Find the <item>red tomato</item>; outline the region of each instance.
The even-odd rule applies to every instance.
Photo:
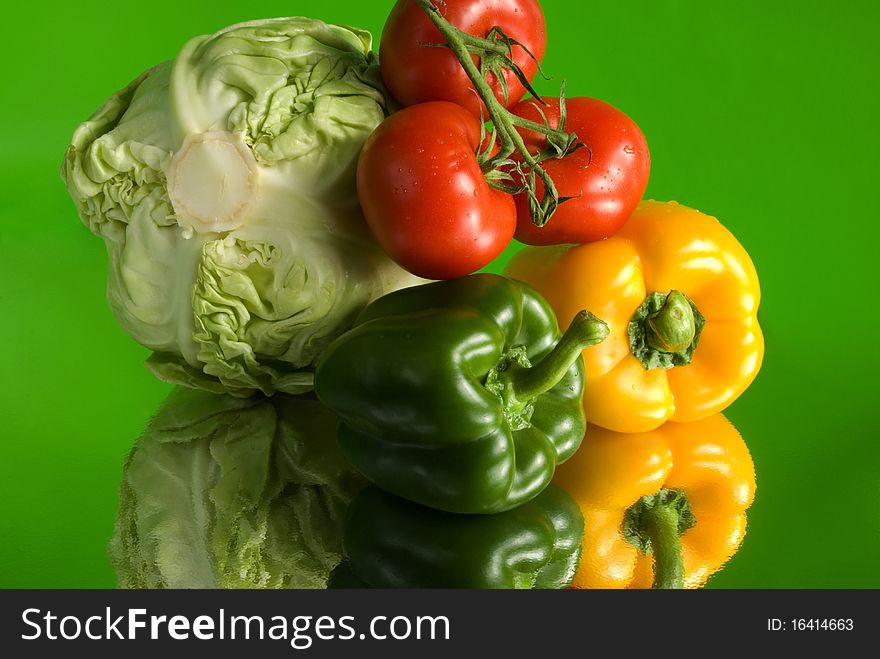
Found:
[[[423,43],[444,43],[443,37],[424,12],[414,0],[398,0],[386,21],[380,41],[380,68],[385,84],[396,99],[405,106],[423,102],[445,100],[462,105],[478,116],[484,106],[455,56],[448,48],[424,46]],[[507,36],[524,44],[539,62],[544,55],[546,43],[544,16],[537,0],[445,0],[445,4],[436,3],[444,18],[460,30],[484,38],[493,26],[499,26]],[[512,50],[513,60],[531,81],[537,72],[538,64],[520,47],[514,46]],[[525,89],[513,74],[505,69],[504,74],[509,90],[507,106],[515,103],[524,95]],[[494,75],[488,75],[488,81],[500,103],[504,103],[502,88]]]
[[[581,148],[560,159],[548,159],[541,164],[555,183],[560,197],[575,197],[561,204],[544,227],[536,227],[530,218],[526,194],[516,195],[517,215],[516,239],[528,244],[540,245],[590,242],[611,236],[625,223],[641,199],[647,185],[650,169],[650,155],[645,138],[637,124],[621,111],[600,100],[586,97],[566,99],[566,131],[575,133],[588,148]],[[525,101],[510,109],[515,114],[541,124],[542,118],[532,102]],[[550,124],[555,129],[559,119],[559,98],[544,97],[549,107],[541,107]],[[520,131],[529,150],[533,153],[546,147],[543,135],[529,131]],[[542,198],[544,187],[538,178],[537,197]]]
[[[383,249],[399,264],[414,274],[431,279],[450,279],[468,274],[486,265],[500,253],[511,240],[516,226],[516,210],[512,196],[489,187],[477,161],[476,152],[480,145],[480,121],[461,106],[446,102],[432,102],[410,106],[392,115],[381,124],[366,141],[358,162],[357,179],[358,194],[368,224]]]

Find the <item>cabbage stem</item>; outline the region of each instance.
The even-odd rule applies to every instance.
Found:
[[[184,228],[200,233],[229,231],[239,226],[244,222],[257,194],[259,182],[259,171],[252,152],[239,136],[223,131],[215,131],[191,135],[186,138],[181,148],[172,159],[168,174],[168,192],[179,223]]]

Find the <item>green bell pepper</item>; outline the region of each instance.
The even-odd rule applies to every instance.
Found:
[[[386,491],[433,508],[460,513],[496,513],[514,508],[535,497],[551,481],[556,465],[570,457],[580,445],[586,425],[581,402],[584,384],[582,349],[602,341],[608,333],[606,324],[587,312],[581,312],[561,338],[553,311],[541,296],[525,284],[496,275],[480,274],[396,291],[373,302],[358,317],[353,328],[332,343],[317,362],[316,395],[341,417],[337,435],[345,457],[366,477]]]
[[[427,508],[386,493],[373,486],[363,490],[350,505],[343,536],[343,548],[346,558],[331,574],[328,588],[564,588],[571,584],[580,558],[584,525],[579,507],[565,491],[555,485],[551,485],[533,500],[515,509],[495,515],[459,515]]]

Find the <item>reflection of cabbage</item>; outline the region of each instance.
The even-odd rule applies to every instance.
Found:
[[[348,503],[362,482],[346,464],[335,443],[335,416],[315,400],[285,396],[247,399],[177,388],[162,405],[127,459],[120,494],[120,505],[110,553],[121,587],[147,588],[324,587],[330,570],[340,561],[342,526]]]
[[[311,389],[311,367],[320,349],[349,326],[354,316],[373,298],[416,281],[390,261],[372,241],[358,207],[354,177],[357,157],[364,140],[384,116],[387,103],[371,51],[369,32],[291,17],[237,25],[211,36],[193,38],[175,59],[147,71],[109,100],[75,131],[61,171],[85,225],[106,241],[109,257],[108,301],[120,322],[135,339],[155,351],[148,364],[162,379],[221,392],[246,395],[253,391],[297,393]]]

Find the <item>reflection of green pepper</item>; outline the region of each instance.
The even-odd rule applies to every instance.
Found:
[[[537,495],[552,478],[556,464],[569,458],[580,444],[586,426],[581,404],[584,379],[581,350],[606,338],[607,325],[583,311],[560,338],[554,314],[543,298],[525,284],[494,275],[482,274],[395,291],[369,304],[352,329],[329,346],[317,365],[316,392],[321,401],[340,415],[339,443],[350,462],[380,488],[433,508],[462,513],[492,513],[512,509]]]
[[[495,515],[461,515],[430,509],[390,495],[374,487],[362,491],[350,506],[343,538],[346,561],[333,571],[328,588],[566,588],[570,583],[578,566],[584,526],[579,508],[567,493],[556,485],[551,485],[533,500],[515,509]]]

